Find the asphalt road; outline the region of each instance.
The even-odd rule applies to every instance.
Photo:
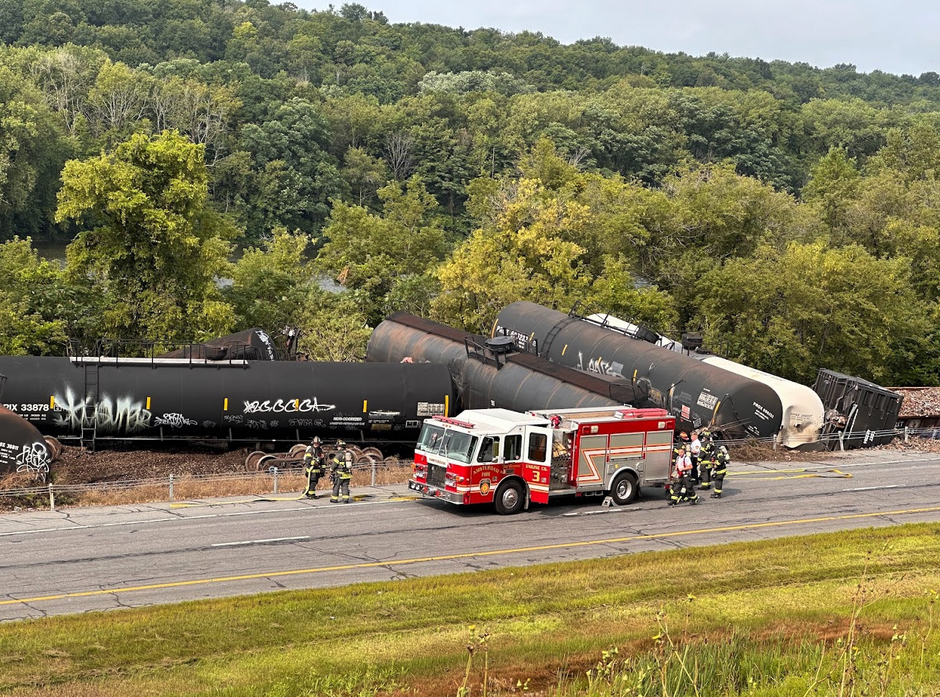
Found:
[[[722,500],[702,496],[700,505],[668,507],[663,489],[650,490],[633,505],[606,508],[593,501],[567,500],[504,518],[485,508],[459,508],[436,501],[415,499],[404,485],[354,491],[357,500],[349,505],[295,499],[285,496],[0,514],[0,621],[292,589],[330,586],[569,560],[904,523],[940,521],[940,456],[932,453],[855,451],[838,456],[788,463],[732,463]]]

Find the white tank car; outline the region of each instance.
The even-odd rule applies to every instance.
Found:
[[[818,443],[824,421],[824,408],[821,399],[812,388],[785,379],[717,356],[702,357],[703,362],[768,385],[779,395],[783,408],[783,414],[779,442],[790,449],[814,443]]]
[[[646,341],[667,349],[680,353],[686,353],[680,343],[646,328],[623,320],[611,315],[598,313],[585,317],[588,321],[619,332],[631,338]]]
[[[646,341],[691,357],[727,371],[769,385],[779,397],[783,407],[783,412],[779,442],[790,449],[818,443],[824,421],[824,409],[821,399],[812,388],[785,379],[720,357],[708,354],[698,354],[684,350],[681,343],[645,328],[607,314],[594,314],[584,318],[591,322],[613,330],[635,339]]]

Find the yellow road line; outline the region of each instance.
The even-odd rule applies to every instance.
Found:
[[[310,568],[173,582],[101,590],[85,591],[0,601],[0,606],[16,604],[95,596],[231,582],[349,570],[409,565],[413,564],[474,558],[593,546],[636,541],[681,537],[693,535],[799,525],[803,524],[933,512],[940,512],[940,506],[934,507],[798,519],[793,520],[739,525],[584,541],[486,551],[470,552],[456,554]]]

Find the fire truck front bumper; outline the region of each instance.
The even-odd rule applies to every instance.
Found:
[[[436,498],[457,504],[461,504],[465,503],[464,494],[456,492],[451,492],[436,486],[420,482],[413,480],[409,480],[408,485],[409,489],[420,493],[424,496],[431,498]]]

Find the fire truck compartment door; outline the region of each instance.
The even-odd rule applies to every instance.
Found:
[[[587,490],[602,489],[604,485],[604,473],[606,468],[609,453],[608,446],[608,435],[581,436],[579,443],[578,472],[577,486],[579,490]]]
[[[530,500],[537,503],[547,503],[549,498],[550,478],[551,448],[552,443],[550,431],[546,428],[528,427],[526,431],[525,451],[526,469],[524,476],[529,485]]]
[[[673,464],[672,447],[672,430],[648,432],[646,436],[646,450],[645,473],[643,481],[665,481],[669,478]]]

